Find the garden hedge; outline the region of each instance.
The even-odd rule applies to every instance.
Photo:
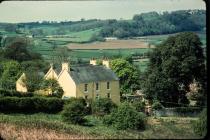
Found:
[[[0,97],[6,97],[4,96],[15,97],[13,96],[18,97],[30,97],[34,96],[34,94],[30,92],[24,93],[19,92],[14,90],[8,90],[0,89]]]
[[[20,97],[22,98],[16,97],[1,97],[0,100],[0,112],[7,112],[11,113],[13,112],[30,113],[40,112],[51,113],[56,113],[62,111],[63,105],[64,105],[64,101],[62,99],[53,97],[49,98],[50,97]]]

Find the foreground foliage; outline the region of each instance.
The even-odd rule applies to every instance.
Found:
[[[194,134],[191,124],[196,120],[196,118],[184,117],[186,118],[180,117],[160,117],[162,118],[157,117],[156,119],[149,117],[147,121],[148,123],[144,131],[131,130],[118,130],[114,128],[105,126],[99,118],[91,116],[87,116],[86,119],[94,125],[90,126],[85,126],[69,124],[63,122],[61,116],[57,114],[46,114],[40,113],[36,114],[29,115],[23,114],[0,114],[0,124],[9,124],[7,125],[13,124],[20,128],[26,128],[31,129],[29,128],[45,129],[58,132],[83,136],[89,137],[90,136],[99,139],[128,139],[190,139],[201,138]]]
[[[146,117],[145,114],[136,111],[135,108],[134,108],[127,103],[123,103],[109,115],[107,115],[104,119],[104,123],[108,125],[111,125],[116,128],[119,129],[125,130],[126,129],[135,129],[139,130],[140,129],[144,129],[146,124],[145,125],[145,121]]]
[[[98,99],[93,101],[91,105],[92,111],[92,113],[99,116],[103,116],[103,115],[111,113],[112,109],[116,107],[116,105],[110,100],[112,99],[104,98],[100,98]]]
[[[194,123],[194,129],[195,133],[203,137],[205,137],[207,133],[207,108],[206,108],[201,112],[199,120]]]
[[[63,106],[64,102],[63,100],[58,98],[52,97],[51,98],[47,97],[1,97],[0,100],[0,112],[21,112],[28,113],[41,112],[52,113],[56,113],[62,111]]]
[[[80,100],[76,100],[75,98],[75,100],[64,106],[64,108],[62,112],[62,118],[65,122],[75,124],[83,124],[85,121],[84,117],[85,115],[85,106]]]

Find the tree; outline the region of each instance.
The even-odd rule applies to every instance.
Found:
[[[0,47],[1,49],[2,45],[3,36],[0,35]]]
[[[51,96],[54,96],[60,98],[62,97],[64,91],[63,90],[60,86],[57,80],[53,79],[46,79],[48,80],[43,80],[41,85],[41,89],[50,89],[52,93]]]
[[[68,122],[66,123],[79,124],[83,124],[85,121],[84,117],[85,115],[85,105],[79,101],[77,100],[75,100],[69,103],[70,104],[65,105],[62,113],[62,117],[63,121]]]
[[[114,107],[115,109],[116,105],[108,98],[102,98],[94,100],[91,106],[92,108],[92,112],[97,115],[102,116],[106,114],[109,114]]]
[[[116,73],[120,80],[121,90],[124,93],[129,92],[129,90],[134,90],[139,89],[139,84],[140,86],[139,79],[140,73],[137,68],[133,65],[131,64],[127,61],[121,58],[117,58],[119,59],[115,59],[111,61],[111,69]]]
[[[6,48],[4,52],[4,57],[8,59],[17,60],[19,62],[25,61],[28,60],[37,59],[41,59],[41,55],[36,53],[31,52],[30,53],[27,49],[28,44],[27,41],[26,41],[20,40],[22,41],[15,42],[8,46]]]
[[[26,85],[27,89],[29,92],[33,92],[40,89],[42,81],[43,81],[43,74],[42,76],[38,69],[28,69],[26,72],[26,80],[24,81]]]
[[[27,71],[31,69],[33,69],[36,70],[34,69],[41,71],[39,72],[43,72],[46,73],[49,69],[49,63],[45,61],[41,60],[37,59],[39,60],[36,59],[35,60],[25,61],[21,62],[21,66],[23,70],[23,71]]]
[[[189,85],[194,79],[200,83],[205,90],[205,83],[206,79],[204,59],[203,51],[201,47],[201,43],[198,36],[194,33],[188,32],[184,32],[170,37],[164,42],[160,45],[156,47],[150,55],[150,61],[149,65],[148,70],[145,77],[143,81],[142,87],[147,96],[147,98],[160,100],[162,104],[162,102],[170,102],[179,103],[186,102],[186,94],[189,90]]]
[[[68,61],[69,53],[73,50],[71,50],[66,47],[58,47],[60,48],[56,48],[56,54],[57,60],[61,63],[65,61]]]
[[[111,125],[116,128],[119,129],[123,130],[130,129],[134,129],[141,130],[145,128],[145,121],[146,119],[145,114],[144,114],[141,112],[137,112],[134,107],[130,106],[129,103],[125,102],[126,103],[123,103],[109,115],[105,116],[103,122],[104,123],[107,125]]]
[[[18,27],[14,24],[9,24],[5,26],[5,31],[10,32],[15,32],[17,28]]]
[[[9,90],[15,90],[15,84],[17,80],[21,74],[21,70],[22,72],[20,64],[16,61],[7,61],[2,63],[3,69],[1,74],[0,85],[1,88]]]

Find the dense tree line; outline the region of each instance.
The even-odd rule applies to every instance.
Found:
[[[138,15],[135,15],[132,20],[123,20],[117,21],[115,20],[104,26],[100,33],[102,37],[113,36],[120,38],[134,37],[137,36],[152,35],[165,34],[178,32],[185,31],[199,31],[204,29],[206,25],[205,26],[206,20],[206,12],[203,10],[182,10],[180,11],[175,11],[170,13],[168,12],[164,12],[160,14],[156,12],[143,13]]]
[[[64,21],[60,22],[52,21],[32,22],[26,23],[10,24],[6,24],[0,23],[0,27],[6,31],[11,32],[21,33],[23,30],[32,34],[36,36],[51,35],[64,35],[70,32],[75,32],[98,28],[102,28],[97,38],[92,36],[92,39],[103,41],[101,38],[111,36],[122,38],[134,37],[138,36],[153,35],[166,34],[179,32],[186,31],[198,31],[205,30],[206,24],[206,10],[179,10],[181,11],[165,12],[161,13],[153,12],[145,13],[134,15],[131,20],[120,20],[110,19],[106,20],[92,19],[88,20],[82,19],[79,21]],[[44,27],[52,27],[55,29],[51,31]],[[95,36],[97,35],[92,35]]]
[[[30,50],[29,49],[30,44],[31,45],[27,40],[26,38],[11,38],[11,40],[6,43],[6,46],[0,48],[0,88],[2,89],[11,90],[15,90],[15,83],[22,73],[25,72],[26,74],[30,74],[29,79],[33,84],[34,85],[40,81],[36,79],[40,79],[39,73],[45,73],[48,68],[48,64],[43,59],[40,54],[35,53]],[[34,87],[31,91],[37,90],[36,89],[38,88]]]

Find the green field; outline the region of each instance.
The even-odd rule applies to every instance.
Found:
[[[64,34],[69,36],[71,37],[67,37],[61,38],[58,37],[54,38],[56,37],[52,38],[44,38],[50,41],[61,41],[69,43],[72,42],[80,43],[81,42],[86,42],[90,41],[91,38],[93,34],[97,34],[101,29],[100,28],[96,28],[94,29],[87,30],[83,31],[75,32],[69,32],[68,34]]]
[[[161,43],[162,41],[166,40],[169,36],[177,34],[177,33],[173,34],[159,35],[152,35],[148,36],[140,37],[140,39],[153,45],[157,45]],[[206,33],[204,32],[196,32],[200,38],[201,42],[203,43],[203,47],[207,46],[206,45]]]
[[[149,117],[147,122],[146,129],[142,131],[132,130],[118,130],[112,127],[105,126],[100,118],[92,116],[86,116],[88,123],[84,126],[69,124],[62,122],[60,114],[47,114],[39,113],[37,114],[0,114],[0,124],[12,124],[17,126],[16,129],[20,128],[24,128],[31,129],[29,128],[45,129],[53,131],[65,133],[70,135],[74,135],[83,136],[101,139],[102,138],[116,138],[121,139],[123,138],[132,139],[185,139],[200,138],[193,132],[192,125],[193,120],[194,122],[198,118],[186,117],[156,117],[158,118]],[[2,132],[5,130],[0,130]]]

